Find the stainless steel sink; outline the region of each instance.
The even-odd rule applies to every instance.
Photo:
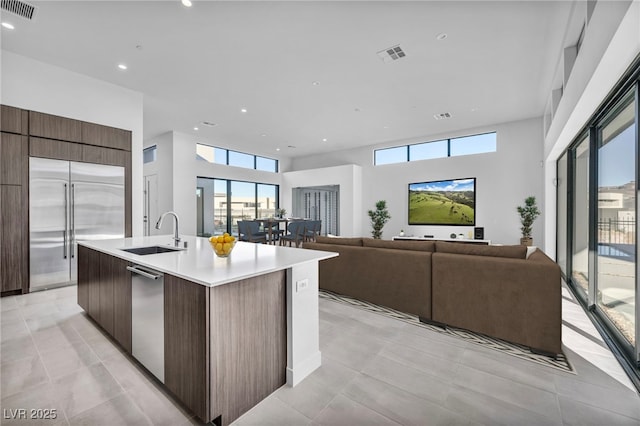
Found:
[[[136,248],[120,249],[123,251],[138,255],[146,255],[163,253],[180,251],[185,249],[179,247],[161,246],[155,245],[157,246],[140,247]]]

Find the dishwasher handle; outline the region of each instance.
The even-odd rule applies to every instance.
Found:
[[[154,274],[150,272],[136,268],[136,267],[127,266],[126,268],[127,270],[132,272],[154,280],[156,280],[163,277],[163,274],[159,273],[158,274]]]

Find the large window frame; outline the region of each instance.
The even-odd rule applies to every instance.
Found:
[[[497,152],[497,132],[495,131],[450,138],[397,146],[375,149],[373,152],[373,162],[374,166],[390,164],[397,164],[406,162],[421,161],[442,158],[446,158],[458,156],[483,154]],[[455,143],[459,141],[461,142],[476,137],[480,138],[488,135],[494,135],[494,149],[484,150],[473,152],[452,153],[452,145],[455,149]],[[411,158],[412,147],[425,146],[431,144],[440,144],[446,142],[446,155],[435,156],[427,158]],[[390,152],[399,153],[401,159],[397,161],[379,161],[379,153]],[[380,156],[380,160],[382,160],[382,156]]]
[[[280,185],[264,182],[247,181],[234,179],[227,179],[204,176],[197,176],[197,179],[206,179],[225,183],[226,211],[226,227],[220,231],[232,234],[237,235],[237,223],[234,223],[233,218],[233,205],[234,201],[232,188],[234,183],[245,184],[253,184],[254,188],[254,192],[253,201],[249,201],[250,206],[245,206],[245,208],[249,208],[253,207],[254,211],[252,215],[254,219],[259,217],[259,190],[260,186],[273,186],[275,190],[275,195],[274,210],[279,208],[280,204]]]
[[[567,176],[558,175],[558,179],[568,178],[566,193],[557,192],[558,203],[564,196],[567,204],[566,215],[566,247],[557,246],[558,251],[567,251],[567,261],[565,278],[571,289],[594,322],[613,352],[619,356],[625,369],[636,385],[640,388],[640,258],[638,251],[640,244],[640,230],[638,226],[638,215],[640,208],[640,147],[640,56],[625,77],[616,86],[609,96],[598,108],[572,142],[567,150],[559,156],[556,165],[558,171],[560,159],[567,155]],[[601,130],[610,123],[623,108],[629,96],[635,104],[635,115],[634,119],[635,131],[634,137],[635,151],[635,193],[635,243],[635,269],[635,289],[634,302],[635,326],[633,331],[635,344],[631,344],[616,324],[607,315],[603,306],[599,306],[600,286],[605,282],[600,282],[598,271],[599,251],[598,220],[600,215],[599,210],[599,186],[598,175],[601,171],[599,162],[601,142]],[[576,208],[574,196],[576,186],[575,167],[575,150],[584,140],[588,135],[589,147],[588,211],[589,253],[588,264],[589,286],[586,294],[573,279],[573,215]]]
[[[250,169],[278,173],[279,171],[279,160],[272,158],[266,157],[244,152],[201,143],[196,143],[196,150],[201,147],[211,148],[223,158],[218,159],[216,156],[213,161],[207,160],[206,158],[199,156],[196,152],[196,159],[209,162],[208,163],[225,165]],[[246,156],[253,157],[249,159],[251,166],[242,165],[239,163],[233,164],[232,157],[235,156],[241,158]],[[273,162],[273,170],[261,166],[266,162]]]

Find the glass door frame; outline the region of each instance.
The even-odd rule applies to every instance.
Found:
[[[640,211],[640,75],[640,59],[633,75],[617,87],[607,101],[602,104],[568,148],[567,181],[567,238],[567,272],[565,280],[585,309],[589,311],[600,325],[599,329],[609,335],[604,340],[610,340],[627,359],[635,366],[637,375],[640,367],[640,258],[638,251],[640,244],[640,226],[638,226],[638,215]],[[630,91],[634,91],[635,111],[636,174],[635,185],[636,196],[635,205],[636,222],[635,285],[635,346],[631,345],[605,313],[600,311],[597,305],[597,257],[598,243],[597,239],[598,201],[598,145],[599,129],[607,123],[607,118],[613,116]],[[575,199],[575,173],[576,149],[583,141],[587,134],[589,138],[588,219],[589,236],[588,247],[588,295],[573,279],[573,250]],[[558,163],[564,153],[556,160],[556,172],[558,169]],[[559,191],[556,196],[561,197]]]
[[[270,185],[275,187],[275,193],[276,201],[275,199],[276,210],[280,205],[280,185],[276,184],[261,182],[247,181],[235,179],[229,179],[204,176],[197,176],[197,179],[210,179],[222,182],[224,181],[226,186],[226,228],[225,232],[232,234],[233,226],[231,215],[232,215],[232,197],[231,188],[232,182],[247,183],[254,184],[254,217],[258,218],[258,185]]]

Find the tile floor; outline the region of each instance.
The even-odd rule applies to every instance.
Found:
[[[236,421],[235,425],[464,425],[640,425],[640,399],[629,381],[579,306],[565,289],[563,300],[563,340],[567,357],[575,369],[575,374],[562,372],[382,316],[328,300],[320,300],[320,338],[323,366],[295,388],[283,387]],[[50,291],[0,299],[1,314],[0,389],[2,413],[1,424],[113,425],[186,425],[200,423],[176,403],[85,316],[77,305],[75,286]],[[10,409],[56,409],[57,419],[48,421],[12,420]]]

